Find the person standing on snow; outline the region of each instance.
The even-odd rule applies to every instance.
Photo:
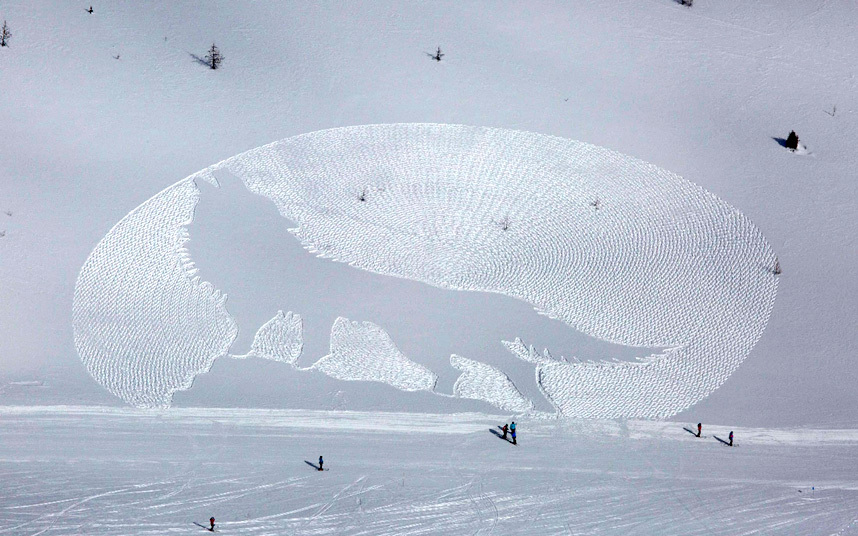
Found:
[[[505,423],[502,429],[503,433],[502,439],[506,440],[509,429],[508,425]]]
[[[702,427],[702,423],[698,423],[697,428],[697,433],[696,437],[701,437]]]
[[[213,532],[214,532],[215,523],[215,519],[216,518],[212,517],[210,519],[210,526],[209,530]]]
[[[513,444],[517,444],[516,439],[516,425],[514,421],[513,420],[510,426],[510,430]]]
[[[729,436],[729,446],[733,447],[733,431],[730,431]]]
[[[323,458],[320,454],[319,461],[319,465],[318,470],[321,471],[323,470]]]

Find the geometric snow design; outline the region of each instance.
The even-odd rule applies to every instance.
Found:
[[[544,135],[500,129],[436,124],[395,124],[338,128],[289,138],[227,159],[191,177],[213,179],[213,172],[223,168],[242,180],[248,189],[273,201],[283,216],[297,223],[295,234],[309,250],[363,270],[410,279],[443,288],[501,293],[530,303],[537,310],[591,336],[622,345],[669,348],[665,352],[630,363],[568,363],[561,361],[534,363],[540,387],[561,414],[580,417],[658,418],[681,412],[719,387],[747,356],[765,329],[776,295],[775,255],[759,230],[736,209],[679,176],[642,161],[597,146]],[[88,311],[98,308],[99,270],[109,271],[102,243],[84,267],[90,300],[80,316],[76,291],[75,316],[76,338],[86,339],[92,328]],[[213,314],[194,317],[211,322],[216,339],[231,340],[229,326],[213,308]],[[162,307],[155,294],[140,296],[139,307]],[[118,345],[111,334],[98,332],[98,340]],[[127,233],[137,233],[144,223],[123,226]],[[136,261],[115,252],[111,262]],[[118,358],[109,352],[100,352],[99,361]],[[223,343],[201,353],[218,353]],[[146,352],[132,348],[130,356],[142,356]],[[160,284],[176,285],[175,279],[161,279]]]

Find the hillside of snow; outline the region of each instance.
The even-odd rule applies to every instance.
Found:
[[[609,370],[631,370],[625,364],[669,355],[699,332],[716,334],[741,353],[745,363],[707,385],[705,367],[681,373],[664,395],[627,411],[577,409],[574,402],[558,404],[572,415],[659,416],[683,409],[696,420],[754,425],[854,424],[856,323],[855,105],[856,9],[849,3],[700,3],[689,9],[669,1],[643,4],[517,7],[444,4],[252,5],[204,3],[84,6],[61,3],[4,2],[0,10],[13,35],[0,52],[0,119],[5,129],[0,151],[0,298],[2,404],[123,404],[95,381],[111,367],[109,359],[91,365],[75,343],[74,288],[97,254],[99,241],[148,209],[188,229],[170,237],[169,251],[186,250],[188,266],[130,266],[108,259],[129,302],[124,333],[98,342],[129,363],[123,389],[156,406],[177,389],[173,405],[297,407],[426,411],[490,411],[490,404],[398,390],[384,383],[342,381],[347,364],[301,372],[333,351],[331,328],[338,317],[382,329],[400,356],[437,375],[435,392],[452,395],[462,372],[448,361],[454,354],[498,369],[539,412],[554,410],[542,392],[595,382],[611,398],[622,378],[579,376],[576,360],[609,363]],[[714,261],[724,244],[686,230],[707,220],[670,218],[667,228],[614,213],[634,239],[586,249],[587,254],[630,255],[628,268],[645,283],[577,257],[555,282],[538,262],[532,269],[520,252],[529,247],[555,260],[580,230],[552,200],[590,202],[579,215],[611,219],[611,190],[605,181],[626,179],[582,164],[590,190],[557,180],[549,156],[534,156],[531,175],[516,173],[503,160],[525,158],[523,146],[477,150],[519,184],[487,169],[484,200],[457,208],[442,192],[371,191],[381,176],[358,178],[380,160],[370,145],[329,152],[352,183],[337,192],[357,210],[390,195],[389,210],[369,209],[372,219],[406,216],[462,244],[420,253],[413,266],[401,263],[407,244],[389,248],[335,232],[358,232],[356,215],[322,220],[274,198],[281,220],[259,211],[255,196],[215,201],[218,190],[198,180],[199,207],[172,201],[158,208],[145,201],[201,169],[274,141],[331,128],[370,124],[470,125],[485,132],[524,131],[607,148],[708,192],[756,230],[765,242],[755,273],[768,278],[774,258],[781,269],[774,306],[755,330],[742,332],[698,313],[704,311],[747,326],[739,316],[712,308],[707,300],[753,311],[756,297]],[[301,357],[294,340],[278,359],[226,359],[251,352],[256,332],[281,311],[302,317]],[[173,315],[149,317],[141,277],[178,282],[191,269],[212,285],[171,293]],[[522,239],[506,252],[488,240],[491,253],[468,258],[490,260],[516,252],[499,271],[461,261],[477,230]],[[431,173],[469,189],[440,156],[421,163],[416,154],[398,153],[431,186]],[[166,392],[146,393],[133,343],[142,341],[161,378],[171,378]],[[518,339],[558,362],[541,373],[503,344]],[[593,294],[603,318],[562,309],[566,293]],[[277,261],[333,266],[321,283],[304,270],[287,279]],[[702,240],[680,255],[656,245],[669,235]],[[221,69],[211,70],[197,61],[214,40],[226,57]],[[647,214],[672,213],[672,199],[634,197]],[[155,243],[132,232],[124,255],[140,260]],[[204,204],[234,202],[232,218],[204,217]],[[784,149],[782,139],[794,128],[808,150],[799,155]],[[188,339],[214,314],[220,338]],[[470,278],[502,273],[506,265],[522,271],[477,287]],[[109,315],[118,297],[94,296],[90,308]],[[294,247],[296,227],[305,246],[351,264],[347,266]],[[646,268],[649,250],[667,254],[658,274]],[[463,145],[444,133],[427,137],[457,153]],[[311,184],[336,185],[336,174],[318,170]],[[220,181],[248,180],[228,165]],[[554,237],[546,229],[551,216],[565,220]],[[477,288],[505,295],[468,295],[454,288]],[[242,228],[254,237],[248,244],[231,239]],[[439,44],[446,55],[440,63],[427,56]],[[686,401],[666,409],[655,409],[673,396]],[[151,338],[175,341],[159,353]],[[571,267],[586,267],[608,278],[601,280]],[[604,220],[591,231],[610,233],[611,223]],[[313,210],[332,211],[323,195]],[[457,220],[457,210],[485,227]],[[377,282],[387,274],[414,280]],[[377,259],[345,248],[367,248]]]
[[[234,534],[857,534],[858,368],[858,150],[858,4],[826,1],[697,1],[689,8],[671,0],[604,2],[148,2],[104,3],[4,0],[0,14],[11,34],[0,49],[0,524],[0,536],[199,534],[215,515],[219,532]],[[225,57],[217,71],[203,64],[213,42]],[[502,441],[500,426],[517,421],[518,445]],[[792,130],[801,138],[798,151],[785,148]],[[319,454],[329,471],[314,470]]]
[[[498,293],[531,304],[538,312],[599,339],[628,346],[669,348],[661,353],[625,363],[537,361],[534,372],[539,389],[562,416],[600,418],[671,417],[719,387],[744,359],[764,329],[775,297],[778,262],[757,229],[736,210],[692,185],[653,166],[594,146],[515,131],[444,125],[405,124],[342,128],[291,138],[227,160],[175,184],[131,212],[98,245],[83,267],[75,289],[74,320],[76,347],[93,378],[123,400],[142,407],[169,406],[175,392],[184,390],[236,341],[236,323],[219,285],[208,282],[218,271],[194,264],[192,213],[202,197],[196,183],[204,180],[218,186],[217,172],[228,171],[253,192],[276,203],[280,214],[298,225],[290,230],[310,252],[374,273],[422,282],[445,290]],[[365,321],[362,327],[339,316],[331,329],[331,353],[310,368],[338,380],[381,382],[405,391],[434,390],[437,375],[402,354],[382,327]],[[496,366],[453,356],[450,364],[468,373],[466,392],[458,379],[453,395],[480,400],[507,411],[527,412],[534,406]],[[279,328],[278,347],[287,349],[293,366],[303,350],[303,317],[293,315],[288,328]],[[268,340],[270,320],[253,340]],[[405,318],[412,330],[420,330],[419,316]],[[404,296],[391,296],[389,307],[395,308]],[[430,335],[441,340],[448,336],[441,330]]]

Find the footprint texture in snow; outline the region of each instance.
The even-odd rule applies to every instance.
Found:
[[[363,270],[408,279],[451,290],[494,292],[525,301],[544,314],[582,332],[612,343],[668,350],[630,362],[569,363],[509,348],[534,366],[539,388],[563,416],[653,418],[672,415],[699,401],[723,383],[751,351],[766,326],[776,294],[775,255],[758,229],[736,209],[677,175],[625,155],[577,141],[502,129],[432,124],[392,124],[340,128],[296,136],[234,156],[185,179],[133,210],[98,244],[82,268],[75,291],[74,318],[76,348],[93,377],[116,395],[135,405],[166,405],[175,390],[188,388],[196,375],[207,370],[214,358],[225,354],[235,336],[234,324],[218,293],[197,279],[181,242],[197,199],[195,180],[214,180],[214,173],[224,169],[240,179],[249,190],[271,200],[285,218],[298,224],[293,232],[309,251]],[[338,351],[322,359],[316,367],[342,379],[363,379],[354,362],[379,362],[402,368],[405,388],[428,385],[427,373],[413,384],[408,372],[414,363],[400,355],[379,326],[349,323]],[[465,386],[492,385],[498,369],[468,366]],[[397,383],[382,366],[370,375]],[[506,387],[488,396],[506,397]]]
[[[302,352],[303,347],[302,320],[300,316],[290,312],[285,314],[279,310],[277,315],[262,326],[256,333],[249,353],[244,355],[232,355],[233,358],[244,358],[255,357],[292,364],[296,363]]]
[[[452,355],[450,359],[451,366],[463,372],[457,380],[453,388],[454,396],[486,401],[506,411],[517,413],[523,413],[533,410],[533,403],[521,394],[507,375],[493,366],[456,355]]]
[[[410,360],[400,352],[386,332],[371,322],[353,322],[340,316],[335,321],[331,331],[330,354],[320,359],[312,367],[334,378],[349,381],[373,381],[385,383],[404,391],[433,391],[438,377],[425,367]]]

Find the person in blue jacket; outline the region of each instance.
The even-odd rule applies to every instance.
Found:
[[[320,454],[319,461],[319,465],[318,470],[321,471],[323,470],[323,458]]]
[[[516,437],[516,424],[513,420],[510,426],[510,430],[513,444],[517,444]]]
[[[729,446],[733,447],[733,437],[734,439],[733,431],[730,431],[729,436]]]

